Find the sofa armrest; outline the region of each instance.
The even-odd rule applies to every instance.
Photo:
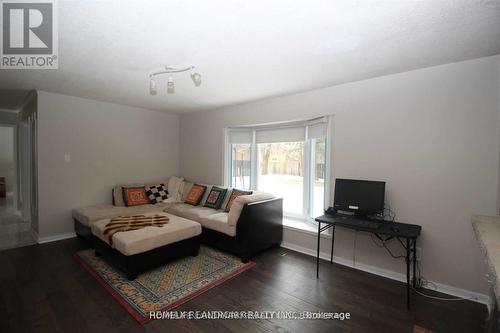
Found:
[[[239,220],[239,218],[244,207],[247,204],[258,202],[262,202],[277,198],[272,195],[267,193],[254,193],[256,194],[238,196],[234,201],[229,212],[228,217],[228,224],[235,227]]]
[[[247,244],[250,251],[254,252],[260,248],[264,248],[270,246],[278,245],[282,242],[283,224],[283,198],[274,198],[268,200],[258,201],[245,204],[238,220],[236,227],[236,237]]]

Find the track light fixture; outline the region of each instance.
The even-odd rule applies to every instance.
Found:
[[[199,87],[202,82],[202,75],[194,71],[195,66],[182,67],[170,66],[165,66],[162,70],[154,72],[149,75],[150,79],[150,95],[157,95],[157,87],[154,78],[159,75],[170,74],[167,83],[167,94],[175,94],[175,86],[172,74],[185,72],[190,71],[190,76],[195,86],[195,87]]]
[[[175,93],[175,87],[172,76],[170,76],[167,83],[167,93],[171,94]]]
[[[200,86],[201,84],[201,74],[191,71],[191,73],[190,75],[193,82],[196,87]]]
[[[150,80],[150,93],[151,95],[155,95],[157,94],[156,83],[152,77]]]

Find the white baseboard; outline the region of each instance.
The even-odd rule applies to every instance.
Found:
[[[42,244],[57,241],[72,238],[76,237],[76,233],[74,232],[70,232],[72,233],[61,234],[52,236],[42,237],[38,237],[38,244]]]
[[[440,283],[432,281],[429,281],[436,286],[436,291],[450,295],[466,299],[470,299],[480,303],[485,304],[490,312],[493,308],[493,301],[490,296],[470,291]],[[333,260],[335,263],[384,277],[401,282],[406,282],[406,275],[396,272],[361,263],[357,263],[353,265],[352,261],[341,257],[334,256]],[[316,251],[288,242],[282,242],[281,247],[285,248],[311,256],[316,257]],[[320,258],[325,260],[330,261],[330,254],[328,253],[320,252]]]

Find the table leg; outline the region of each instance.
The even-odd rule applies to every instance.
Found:
[[[416,245],[416,238],[413,238],[413,288],[416,288],[416,264],[417,260]]]
[[[335,226],[332,226],[332,233],[331,238],[332,236],[331,251],[331,263],[333,263],[333,258],[334,246],[335,230]]]
[[[317,266],[317,278],[319,278],[319,262],[320,244],[320,237],[321,229],[320,231],[321,226],[321,222],[318,222],[318,227],[317,244],[317,256],[316,260]]]
[[[409,310],[410,306],[410,239],[408,238],[406,238],[406,272],[407,282],[406,286],[407,292],[407,307]]]

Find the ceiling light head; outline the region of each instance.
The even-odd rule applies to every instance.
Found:
[[[172,77],[170,76],[167,83],[167,93],[170,94],[171,94],[175,93],[175,85]]]
[[[202,82],[202,78],[201,74],[200,74],[196,72],[191,72],[190,76],[195,86],[198,87],[200,86]]]
[[[151,78],[150,81],[150,94],[152,95],[156,95],[157,93],[156,83],[154,79]]]

